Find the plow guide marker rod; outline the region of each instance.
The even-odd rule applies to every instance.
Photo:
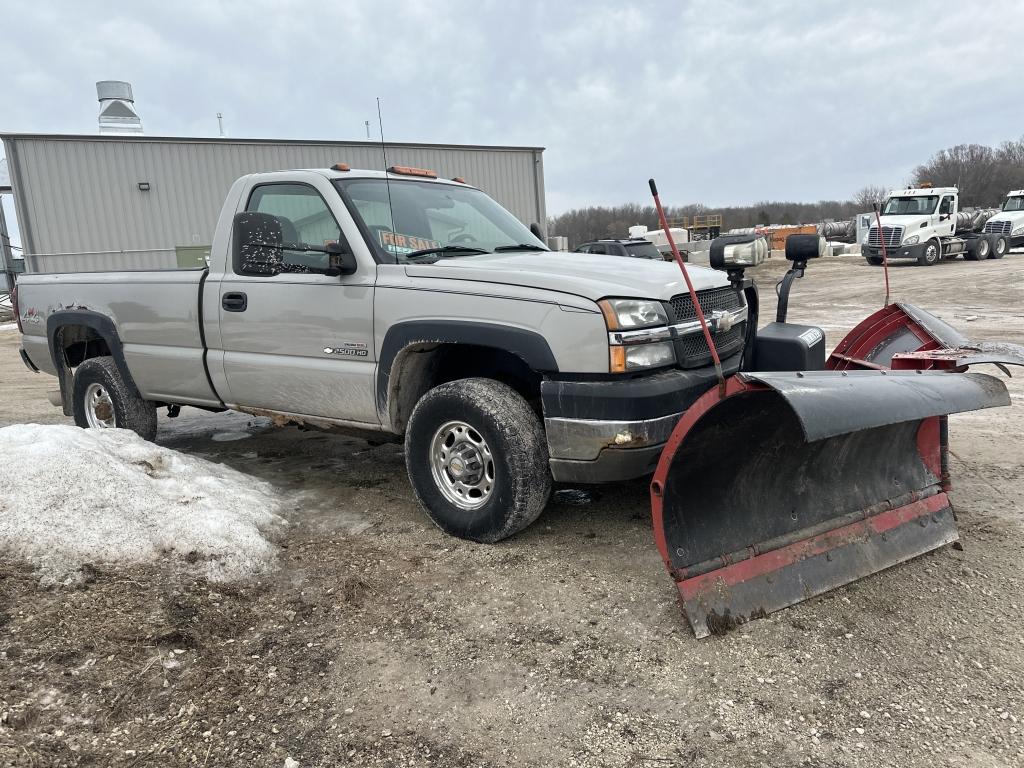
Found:
[[[649,186],[654,200],[659,220],[671,249],[675,261],[682,273],[697,317],[712,358],[718,379],[720,392],[724,397],[725,391],[725,378],[717,348],[709,328],[698,297],[691,280],[685,263],[676,245],[668,224],[660,199],[655,181],[652,177],[649,181]]]

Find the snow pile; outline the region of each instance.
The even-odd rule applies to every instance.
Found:
[[[60,579],[86,563],[145,563],[168,556],[198,563],[210,579],[236,580],[265,569],[272,562],[276,548],[266,537],[285,524],[278,515],[279,497],[270,485],[229,468],[149,443],[128,430],[84,430],[69,425],[30,425],[0,427],[0,553],[26,558],[40,569],[46,582]]]

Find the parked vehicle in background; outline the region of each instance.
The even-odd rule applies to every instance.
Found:
[[[985,223],[984,232],[1000,236],[1004,239],[995,247],[993,254],[995,258],[1001,258],[1009,248],[1024,246],[1024,190],[1012,190],[1008,194],[1001,207],[1001,212],[994,216]]]
[[[891,260],[912,259],[922,266],[931,266],[944,259],[953,259],[962,255],[969,260],[983,260],[990,257],[1001,258],[1007,250],[1007,240],[1003,235],[972,231],[974,217],[959,216],[959,193],[956,187],[919,187],[890,192],[880,212],[881,231],[877,221],[872,221],[861,251],[870,265],[882,265],[884,256]]]
[[[669,260],[671,255],[667,258],[651,241],[644,239],[605,239],[588,242],[577,247],[574,252],[581,253],[599,254],[656,260]]]

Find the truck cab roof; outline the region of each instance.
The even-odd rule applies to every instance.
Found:
[[[901,190],[893,190],[889,192],[888,197],[911,197],[922,196],[945,195],[958,195],[958,188],[954,187],[925,187],[915,188],[909,187]]]
[[[449,184],[473,187],[460,177],[455,177],[451,179],[441,178],[433,170],[414,168],[403,166],[389,166],[388,171],[350,168],[342,162],[328,168],[318,168],[292,169],[284,172],[294,172],[298,171],[318,173],[330,179],[370,178],[376,179],[403,180],[414,180],[433,183]]]

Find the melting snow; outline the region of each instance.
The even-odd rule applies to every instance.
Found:
[[[127,430],[85,430],[70,426],[29,424],[0,428],[0,553],[24,558],[38,567],[46,581],[59,580],[86,563],[145,563],[167,556],[198,563],[210,579],[236,580],[266,569],[274,559],[275,547],[266,537],[285,524],[278,512],[280,498],[269,484],[226,467],[149,443]]]

